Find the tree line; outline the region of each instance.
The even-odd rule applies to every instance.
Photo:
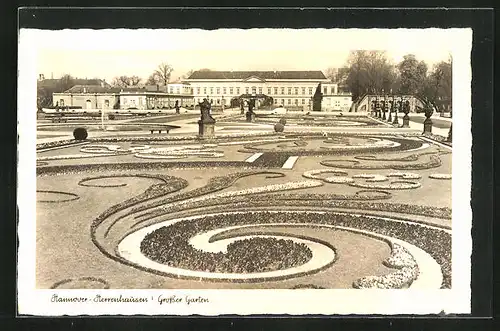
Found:
[[[424,102],[425,107],[431,107],[438,111],[443,111],[451,109],[452,95],[452,60],[450,56],[446,61],[442,61],[429,68],[426,62],[420,61],[412,54],[405,55],[400,63],[390,61],[385,51],[352,50],[345,65],[340,68],[329,68],[324,72],[328,78],[347,88],[352,94],[353,102],[358,102],[365,94],[408,94],[417,96]]]

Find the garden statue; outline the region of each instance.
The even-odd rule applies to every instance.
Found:
[[[199,103],[201,115],[201,121],[206,123],[211,122],[215,122],[215,121],[210,114],[211,106],[211,104],[209,103],[207,98],[205,98],[204,97],[203,102]]]
[[[253,111],[253,109],[255,105],[255,98],[254,100],[253,98],[248,101],[248,110],[246,114],[246,118],[247,122],[253,122],[255,118],[255,114]]]
[[[323,96],[322,92],[321,91],[321,83],[319,83],[313,96],[313,111],[321,111],[321,104]]]
[[[372,100],[371,107],[372,112],[372,116],[376,117],[377,115],[377,102],[376,100]]]
[[[394,108],[393,105],[393,100],[389,100],[388,103],[388,110],[389,114],[387,120],[390,123],[392,120],[392,112]]]
[[[209,103],[207,98],[204,98],[203,102],[199,103],[201,115],[201,119],[198,121],[199,127],[199,136],[202,137],[212,137],[214,136],[214,132],[215,120],[210,114],[211,104]]]
[[[401,102],[401,106],[402,110],[405,115],[403,117],[403,128],[408,128],[409,126],[409,122],[410,118],[408,114],[410,111],[410,104],[409,100],[406,100]]]
[[[428,101],[426,101],[424,107],[424,114],[426,118],[424,121],[424,129],[423,133],[431,133],[432,131],[432,121],[431,116],[433,115],[434,109],[434,105],[432,102]]]
[[[175,106],[176,114],[180,114],[179,102],[177,99],[175,102]]]
[[[382,100],[382,119],[385,120],[386,120],[386,119],[387,103],[385,99],[383,102]]]

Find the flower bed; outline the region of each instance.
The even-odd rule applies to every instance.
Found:
[[[173,208],[177,208],[180,206],[188,204],[197,204],[206,200],[218,200],[224,198],[230,198],[235,197],[252,195],[261,193],[265,193],[283,191],[292,190],[322,186],[324,184],[320,181],[314,180],[307,180],[305,181],[290,182],[279,184],[275,184],[234,191],[230,191],[221,193],[216,193],[209,195],[200,196],[171,203],[163,207],[163,211],[171,210]]]
[[[302,175],[303,177],[311,179],[323,179],[320,175],[325,173],[336,174],[334,175],[344,176],[348,174],[348,173],[344,171],[340,171],[327,169],[315,169],[317,170],[313,170],[305,171]]]
[[[75,279],[66,279],[56,282],[49,288],[52,289],[109,289],[110,287],[109,283],[105,280],[100,278],[92,277],[83,277]]]
[[[168,194],[176,192],[188,186],[188,182],[181,178],[159,174],[154,175],[150,174],[114,174],[116,175],[96,176],[98,177],[85,178],[79,183],[94,179],[116,177],[133,177],[157,179],[163,182],[163,184],[156,184],[151,186],[142,193],[113,206],[109,208],[98,216],[92,223],[91,228],[91,234],[95,233],[95,230],[99,225],[103,221],[108,217],[117,212],[133,206],[140,203]]]
[[[379,169],[409,170],[422,170],[436,168],[441,166],[442,162],[438,155],[434,154],[435,155],[430,155],[430,160],[426,162],[406,164],[370,164],[372,165],[361,164],[360,161],[354,160],[324,160],[319,163],[324,166],[337,168],[358,169],[368,169],[372,170]],[[379,158],[377,161],[381,161]]]
[[[90,158],[99,157],[109,156],[113,156],[117,155],[113,153],[104,154],[106,153],[101,153],[99,154],[79,154],[63,155],[45,156],[37,157],[37,161],[44,161],[57,160],[78,159]]]
[[[137,162],[117,163],[83,164],[61,165],[41,167],[36,169],[38,176],[45,175],[60,175],[93,172],[139,170],[145,170],[178,169],[183,169],[187,168],[196,169],[213,169],[221,167],[237,167],[245,169],[257,168],[259,167],[252,163],[241,161],[187,161],[185,162]]]
[[[373,174],[359,174],[357,175],[353,175],[352,178],[357,178],[366,179],[366,182],[381,182],[386,181],[388,180],[386,176]]]
[[[393,243],[390,257],[383,262],[387,267],[394,268],[399,270],[383,276],[369,276],[358,279],[353,283],[353,288],[364,289],[371,289],[375,288],[382,289],[399,289],[409,287],[414,280],[418,277],[419,273],[418,266],[413,257],[404,247]]]
[[[438,135],[431,133],[426,132],[421,135],[423,136],[434,141],[441,143],[450,147],[452,147],[452,142],[448,141],[447,138],[440,135]]]
[[[389,177],[398,177],[402,179],[408,180],[415,179],[420,179],[421,177],[419,174],[402,172],[397,172],[399,173],[391,173],[386,176]]]
[[[52,142],[40,143],[36,145],[36,149],[39,150],[43,150],[52,148],[57,147],[67,146],[76,145],[82,144],[82,141],[78,141],[73,139],[68,139],[64,140],[54,141]],[[88,142],[83,142],[86,143]]]
[[[233,134],[222,134],[218,133],[217,136],[213,137],[209,139],[201,138],[197,135],[185,136],[156,136],[152,137],[147,135],[145,136],[131,136],[109,137],[96,137],[89,140],[92,142],[159,142],[180,142],[194,141],[199,142],[212,141],[216,142],[220,141],[224,141],[230,139],[238,138],[257,137],[276,136],[276,134],[272,132],[253,132],[249,131],[249,132]]]
[[[435,179],[446,180],[450,180],[452,179],[452,175],[450,174],[432,174],[428,176],[430,177],[429,178]]]
[[[69,192],[56,191],[46,190],[37,190],[37,197],[40,193],[43,194],[48,194],[57,197],[59,196],[59,199],[56,198],[52,199],[37,199],[37,202],[52,203],[66,202],[76,200],[80,198],[77,194]]]
[[[270,238],[252,238],[235,241],[227,246],[227,253],[220,252],[216,253],[206,252],[195,248],[187,241],[196,233],[188,222],[175,224],[167,227],[163,227],[147,235],[143,240],[140,247],[142,253],[153,261],[184,269],[223,273],[251,273],[281,270],[304,264],[312,258],[312,253],[306,245],[289,240]]]
[[[398,190],[409,189],[413,189],[421,187],[421,183],[409,181],[394,181],[388,184],[374,184],[362,183],[352,182],[348,184],[351,186],[362,188],[371,189],[383,190],[385,189]]]
[[[216,229],[247,224],[303,224],[315,227],[325,224],[362,230],[402,240],[418,247],[430,254],[441,267],[443,275],[442,288],[451,288],[451,234],[445,231],[409,222],[400,222],[386,221],[381,218],[373,216],[353,215],[345,213],[325,212],[275,212],[261,211],[259,212],[228,213],[200,216],[193,220],[180,221],[168,226],[162,227],[162,240],[155,240],[157,247],[163,251],[162,255],[168,254],[167,263],[171,263],[181,268],[196,268],[212,270],[217,273],[223,266],[205,262],[205,256],[189,247],[188,239],[197,234]],[[385,281],[397,287],[400,283],[400,277],[412,276],[406,272],[398,272]],[[396,266],[405,264],[407,259],[394,257],[387,262]],[[273,252],[278,260],[282,254],[280,250],[266,247],[269,252]],[[256,247],[259,254],[249,253],[257,263],[263,253]],[[254,245],[246,247],[253,249]],[[174,226],[173,230],[166,230]],[[216,261],[215,258],[209,261]]]
[[[302,148],[294,148],[293,151],[285,151],[275,148],[263,148],[262,146],[270,143],[257,143],[245,145],[243,149],[239,152],[253,152],[274,153],[278,154],[285,153],[292,153],[296,156],[308,155],[312,156],[317,155],[346,155],[357,154],[361,152],[375,152],[403,151],[420,147],[423,143],[420,141],[391,137],[390,140],[390,144],[375,143],[368,145],[358,145],[331,147],[323,147],[319,150]],[[325,137],[318,135],[291,135],[288,137],[295,137],[301,140],[312,139],[323,140]],[[380,139],[362,135],[352,135],[352,134],[347,137],[355,137],[359,139]]]
[[[294,286],[290,289],[324,289],[326,288],[317,285],[311,284],[299,284]]]

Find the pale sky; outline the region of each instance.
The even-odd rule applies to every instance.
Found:
[[[426,61],[429,65],[446,59],[453,50],[453,29],[384,29],[250,29],[246,30],[234,29],[224,29],[211,31],[194,29],[184,30],[128,30],[124,29],[108,30],[83,30],[36,31],[37,71],[48,79],[52,75],[57,78],[66,73],[81,78],[103,78],[110,82],[113,77],[121,75],[137,75],[145,80],[162,61],[172,65],[174,69],[171,80],[175,80],[189,70],[208,68],[214,70],[325,70],[329,67],[340,67],[345,63],[350,50],[359,49],[372,49],[387,50],[389,56],[394,62],[399,62],[405,54],[411,53],[416,55],[418,59]]]

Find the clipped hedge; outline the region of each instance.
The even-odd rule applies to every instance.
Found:
[[[77,140],[83,140],[87,139],[88,135],[87,129],[80,127],[75,129],[74,128],[73,135],[76,141]]]

